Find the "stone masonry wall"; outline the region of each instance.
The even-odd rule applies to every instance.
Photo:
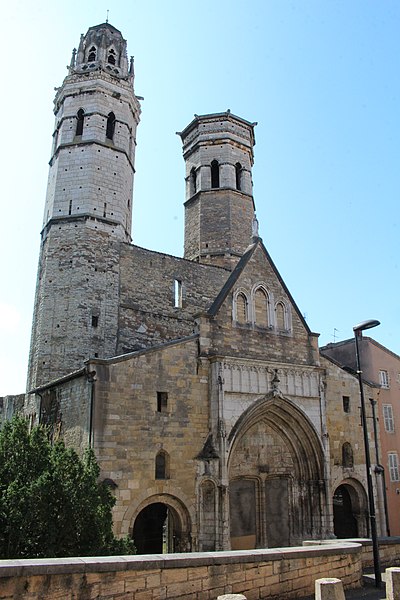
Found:
[[[0,567],[0,600],[88,600],[99,596],[104,600],[174,600],[213,600],[225,593],[243,593],[248,600],[285,598],[289,600],[314,594],[314,581],[324,576],[341,578],[345,589],[359,587],[361,583],[361,547],[357,544],[336,545],[318,547],[230,552],[179,555],[107,557],[3,561]]]
[[[86,226],[85,222],[65,223],[62,228],[53,225],[44,243],[41,253],[41,260],[39,265],[28,377],[28,388],[31,389],[81,368],[85,360],[95,356],[104,357],[114,356],[116,352],[119,278],[119,243],[112,241],[107,233],[93,230]]]
[[[229,274],[225,269],[197,264],[183,259],[125,244],[121,244],[121,264],[119,326],[117,353],[121,354],[155,345],[192,334],[195,326],[193,318],[195,314],[208,308],[224,284]],[[182,306],[175,308],[174,295],[174,280],[180,281],[182,288]]]
[[[197,364],[197,339],[187,341],[119,360],[114,360],[111,364],[91,363],[90,370],[96,370],[94,446],[103,477],[110,478],[118,485],[115,491],[117,503],[113,513],[116,532],[124,534],[131,533],[134,519],[144,506],[155,501],[176,505],[187,525],[183,537],[191,531],[193,549],[197,549],[196,482],[196,456],[201,451],[209,430],[208,387],[208,372]],[[159,450],[167,454],[167,476],[159,480],[155,474],[155,460]],[[157,392],[167,393],[167,405],[158,411]],[[181,550],[188,549],[188,539],[182,541]]]
[[[312,353],[312,349],[308,333],[295,308],[291,305],[291,301],[268,260],[261,246],[258,246],[234,286],[233,293],[229,293],[215,318],[210,320],[210,347],[206,351],[211,354],[231,356],[245,356],[249,359],[253,358],[264,360],[296,364],[315,364]],[[252,288],[259,283],[264,283],[273,296],[275,301],[283,300],[290,312],[291,318],[290,330],[281,332],[249,322],[245,324],[233,323],[233,312],[232,308],[233,294],[238,289],[246,291],[249,299]]]

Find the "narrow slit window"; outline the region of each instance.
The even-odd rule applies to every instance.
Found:
[[[350,411],[350,397],[348,396],[342,396],[343,410],[345,413],[349,413]]]
[[[191,195],[193,195],[196,193],[197,189],[197,177],[196,170],[194,167],[191,169],[190,176],[190,181]]]
[[[98,327],[99,317],[96,315],[92,315],[92,327],[96,328]]]
[[[168,393],[166,392],[157,392],[157,412],[167,412],[168,404]]]
[[[182,308],[182,281],[175,278],[174,283],[174,307],[178,308]]]
[[[104,219],[106,217],[107,211],[107,204],[108,203],[104,202],[103,215]]]
[[[67,214],[71,215],[72,211],[72,200],[70,200],[69,203],[69,213]]]
[[[76,136],[82,136],[83,132],[84,120],[84,114],[85,114],[83,109],[79,109],[77,115]]]
[[[211,163],[211,188],[219,188],[220,186],[220,171],[219,173],[220,168],[219,164],[217,160],[213,160]]]
[[[106,134],[106,138],[110,140],[113,140],[115,130],[115,126],[116,122],[115,115],[112,111],[108,116],[107,121]]]
[[[168,464],[168,456],[166,452],[161,451],[156,455],[155,464],[155,479],[169,479]]]
[[[236,163],[235,167],[236,185],[236,189],[240,191],[242,188],[242,167],[240,163]]]

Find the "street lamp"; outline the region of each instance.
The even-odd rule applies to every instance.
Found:
[[[377,537],[376,520],[371,469],[370,453],[366,415],[365,403],[360,362],[359,344],[358,339],[362,331],[378,326],[380,322],[376,320],[367,320],[354,327],[355,343],[357,367],[357,373],[359,381],[361,405],[362,421],[363,432],[365,453],[366,467],[367,483],[369,506],[370,525],[373,551],[373,556],[375,580],[375,587],[380,588],[382,583],[380,567],[379,553],[379,549]]]

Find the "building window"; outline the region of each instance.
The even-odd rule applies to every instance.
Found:
[[[96,48],[93,46],[89,49],[88,62],[92,62],[96,61]]]
[[[342,396],[343,410],[345,413],[349,413],[350,411],[350,397],[348,396]]]
[[[168,398],[168,393],[166,392],[157,392],[157,411],[160,412],[167,412]]]
[[[116,64],[116,54],[114,50],[115,49],[110,49],[108,56],[108,63],[114,65]]]
[[[277,329],[282,331],[286,329],[285,318],[285,308],[282,302],[278,302],[275,309],[276,319],[276,323]]]
[[[115,124],[116,122],[115,115],[112,111],[108,116],[107,121],[106,134],[106,138],[110,140],[113,140],[115,129]]]
[[[254,297],[254,305],[255,313],[254,318],[257,325],[264,327],[269,327],[269,301],[268,297],[266,293],[262,288],[258,288],[255,292]]]
[[[242,167],[240,163],[236,163],[235,167],[236,185],[236,189],[240,191],[242,188]]]
[[[77,114],[77,120],[76,131],[75,135],[78,136],[82,136],[83,132],[84,120],[84,110],[80,108]]]
[[[389,467],[390,479],[393,483],[399,481],[399,474],[398,457],[397,453],[393,452],[392,453],[388,453],[388,459]]]
[[[190,191],[191,195],[194,195],[196,193],[197,189],[197,178],[196,169],[193,167],[190,172]]]
[[[165,451],[161,451],[156,455],[155,464],[155,479],[161,480],[169,478],[169,459],[168,455]]]
[[[182,308],[182,304],[183,304],[182,300],[183,298],[182,293],[183,295],[182,288],[182,281],[175,278],[174,283],[174,307],[177,308]]]
[[[352,446],[349,442],[345,442],[342,447],[342,466],[345,467],[349,468],[353,468],[354,463]]]
[[[211,188],[219,188],[220,186],[220,177],[219,168],[220,170],[219,164],[217,160],[213,160],[211,163]]]
[[[243,324],[248,322],[248,304],[247,299],[244,293],[238,293],[236,300],[236,321]]]
[[[392,405],[388,404],[384,404],[386,405],[383,405],[383,411],[384,423],[385,431],[388,432],[393,433],[394,431],[394,423],[393,410]]]
[[[99,317],[96,315],[92,315],[92,327],[98,327]]]
[[[389,388],[389,379],[388,372],[385,370],[380,370],[379,373],[379,380],[381,387],[385,388]]]

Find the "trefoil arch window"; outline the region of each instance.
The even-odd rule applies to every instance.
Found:
[[[211,188],[219,188],[220,186],[220,166],[217,160],[213,160],[211,163]]]
[[[155,460],[155,479],[162,480],[169,479],[169,457],[168,453],[161,449],[157,454]]]
[[[113,140],[114,136],[116,120],[114,112],[110,112],[107,119],[106,135],[106,139]]]
[[[97,51],[95,47],[96,46],[92,46],[89,50],[88,58],[88,62],[92,62],[96,61],[96,57]]]
[[[84,119],[85,114],[83,109],[79,109],[77,113],[77,118],[76,131],[75,135],[78,136],[82,136],[83,133]]]
[[[242,190],[242,173],[243,171],[242,166],[238,161],[235,166],[235,177],[236,189],[240,191]]]
[[[116,64],[116,54],[114,49],[112,48],[111,48],[108,53],[108,63],[114,65]]]

